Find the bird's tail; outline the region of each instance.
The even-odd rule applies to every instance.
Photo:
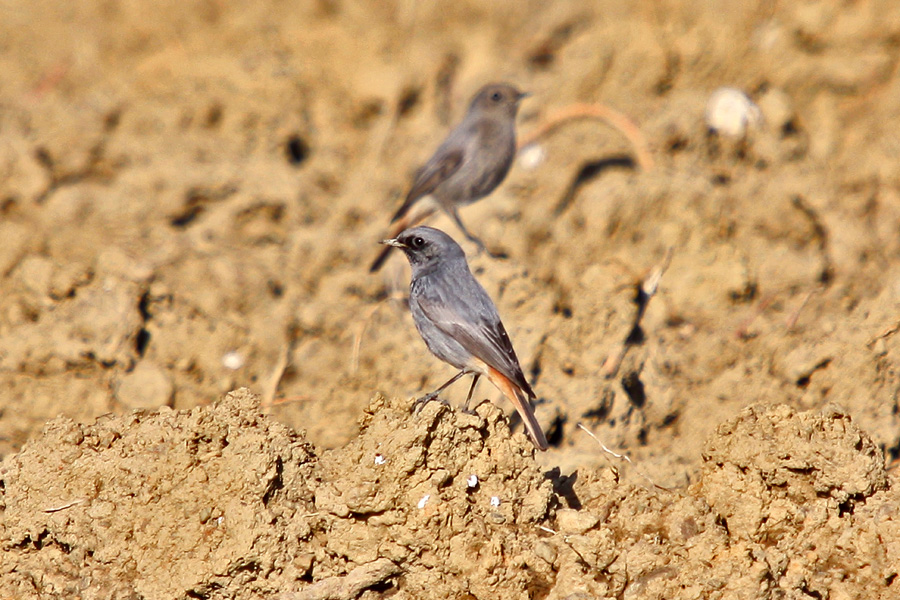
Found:
[[[389,256],[394,247],[389,245],[385,245],[379,253],[376,258],[370,266],[369,271],[370,273],[374,273],[378,271],[383,265]]]
[[[411,196],[407,196],[404,202],[398,210],[394,214],[391,219],[391,223],[395,223],[406,217],[410,210],[420,199],[419,197]]]
[[[523,390],[495,369],[488,367],[488,378],[513,404],[522,419],[531,440],[538,449],[544,451],[548,449],[549,445],[540,425],[535,416],[530,400]]]

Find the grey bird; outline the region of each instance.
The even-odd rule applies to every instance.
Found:
[[[396,237],[381,243],[402,249],[408,259],[412,269],[409,304],[415,324],[427,347],[436,357],[460,370],[456,375],[433,392],[419,399],[419,403],[428,402],[464,375],[472,373],[473,379],[466,401],[467,408],[476,384],[482,375],[486,376],[516,407],[535,446],[542,451],[548,449],[548,443],[534,413],[531,402],[536,396],[524,375],[512,345],[494,304],[484,289],[472,275],[462,248],[447,234],[434,228],[421,226],[406,230]]]
[[[448,214],[467,238],[482,251],[486,248],[481,240],[468,231],[459,217],[458,209],[489,195],[505,178],[513,162],[516,151],[515,119],[521,99],[529,95],[508,84],[494,83],[482,87],[472,100],[464,119],[454,128],[428,161],[418,172],[403,204],[392,218],[392,236],[424,220],[439,208]],[[371,265],[370,272],[378,271],[388,257],[392,247],[387,245]],[[417,211],[410,210],[426,197],[435,201]]]

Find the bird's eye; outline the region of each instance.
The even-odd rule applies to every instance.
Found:
[[[421,249],[425,244],[425,240],[419,236],[415,236],[410,242],[410,246],[415,249]]]
[[[499,102],[502,100],[502,96],[501,92],[497,91],[498,92],[494,92],[491,96],[491,100],[495,102]]]

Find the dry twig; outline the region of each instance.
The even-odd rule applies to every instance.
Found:
[[[811,298],[817,290],[813,289],[808,292],[803,298],[800,304],[792,314],[787,319],[785,324],[788,331],[792,329],[796,324],[802,311],[808,303]]]
[[[85,499],[77,499],[56,507],[52,507],[44,509],[44,513],[52,513],[61,511],[72,507],[85,502]]]
[[[627,461],[630,464],[635,465],[635,471],[656,488],[665,491],[670,491],[666,488],[657,484],[639,469],[627,455],[617,453],[608,448],[597,436],[582,424],[578,422],[577,426],[584,431],[600,445],[603,451],[618,459]]]
[[[524,148],[570,121],[590,118],[602,120],[623,134],[632,146],[639,165],[644,172],[653,170],[654,162],[645,139],[638,126],[627,115],[602,104],[575,103],[564,108],[548,117],[539,127],[522,138],[519,144],[520,149]]]
[[[890,337],[900,331],[900,320],[892,326],[888,328],[872,339],[865,345],[871,349],[877,341],[883,339]]]
[[[275,395],[288,363],[289,344],[285,343],[282,347],[277,362],[263,388],[260,409],[263,413],[268,413],[275,402]]]

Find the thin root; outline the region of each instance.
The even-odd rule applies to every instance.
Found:
[[[275,402],[275,394],[277,393],[278,387],[286,369],[288,362],[289,345],[286,342],[282,347],[276,364],[273,369],[271,374],[264,386],[260,407],[261,412],[268,413]]]
[[[865,345],[871,349],[875,345],[878,340],[885,339],[892,336],[897,333],[900,329],[900,320],[892,326],[888,328],[878,335],[869,341],[869,342]]]
[[[568,121],[591,118],[604,121],[617,130],[627,139],[633,148],[639,165],[644,172],[652,170],[654,166],[654,161],[648,147],[645,139],[638,126],[626,115],[603,104],[574,103],[549,116],[540,126],[522,139],[519,145],[520,149],[534,143],[539,139],[560,127]]]
[[[800,304],[792,314],[788,318],[785,324],[788,331],[794,328],[799,318],[800,314],[817,290],[813,289],[808,292],[803,298]]]
[[[42,511],[48,513],[52,513],[61,511],[83,503],[87,500],[84,499],[77,499],[59,506],[47,508]]]
[[[627,454],[618,454],[610,449],[592,432],[579,422],[577,426],[584,431],[599,444],[603,451],[618,459],[626,461],[635,466],[635,471],[656,488],[665,491],[669,491],[669,489],[657,484],[639,469],[637,467]],[[613,467],[614,470],[618,476],[618,471]]]

